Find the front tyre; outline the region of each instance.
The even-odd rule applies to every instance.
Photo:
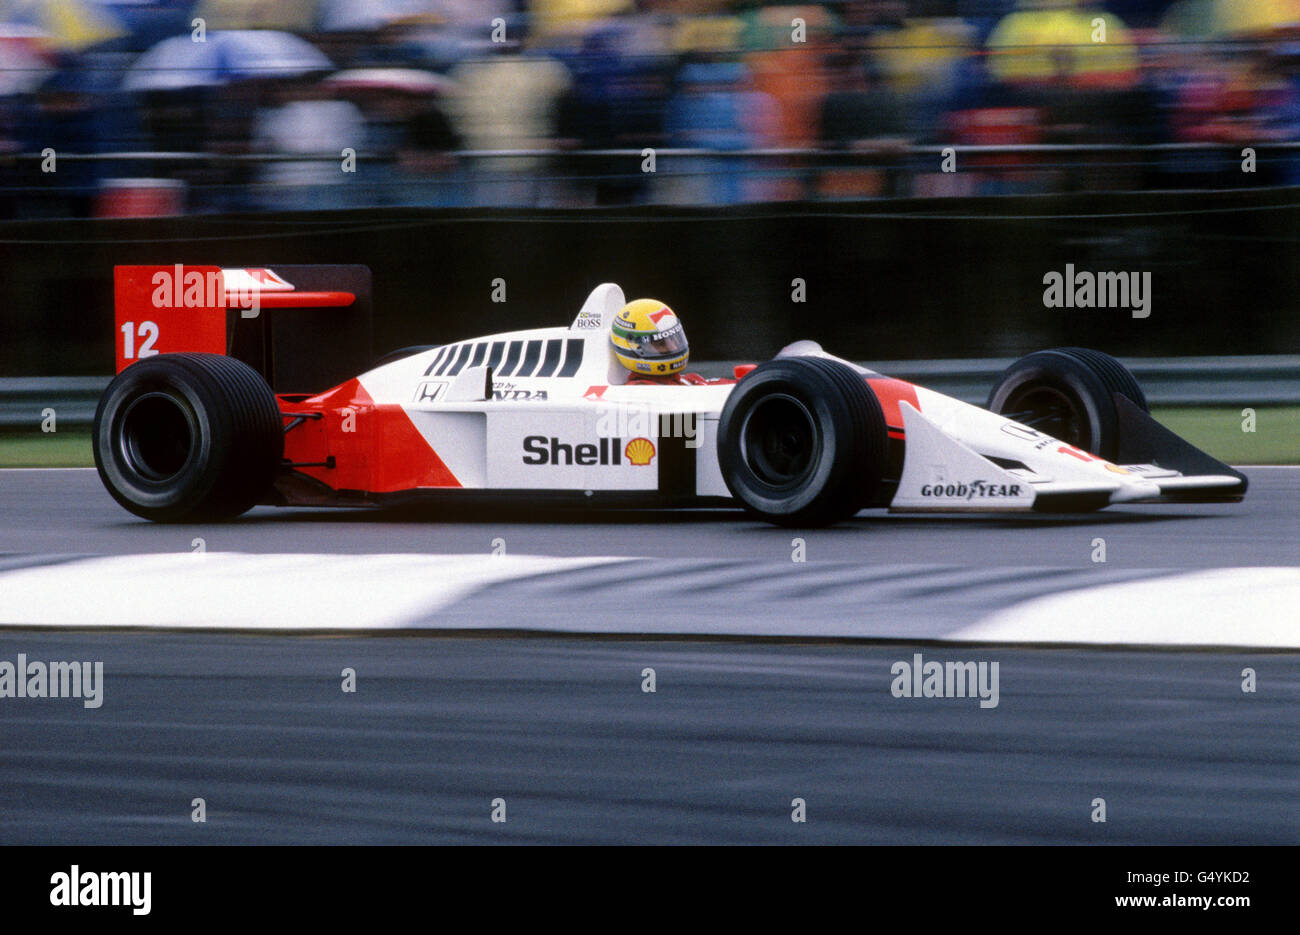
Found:
[[[1010,365],[991,392],[987,404],[989,410],[1110,461],[1117,461],[1119,448],[1118,418],[1113,394],[1119,393],[1127,397],[1143,411],[1149,411],[1145,395],[1131,372],[1114,358],[1101,352],[1080,348],[1061,348],[1032,353]]]
[[[843,363],[820,357],[787,357],[764,362],[740,381],[721,412],[718,434],[718,457],[722,476],[730,492],[752,515],[782,526],[820,526],[850,517],[874,498],[887,463],[887,429],[879,401],[859,373]]]
[[[274,394],[259,373],[242,362],[219,354],[177,353],[148,357],[127,367],[109,384],[97,407],[93,432],[94,459],[102,482],[119,504],[136,515],[158,522],[200,522],[234,518],[254,506],[270,489],[283,456],[283,423]]]

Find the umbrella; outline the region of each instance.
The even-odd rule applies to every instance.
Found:
[[[432,72],[409,68],[362,68],[341,71],[327,78],[323,84],[339,90],[385,90],[420,95],[436,95],[446,93],[455,87],[455,81]]]
[[[208,29],[226,30],[247,29],[265,29],[309,32],[313,30],[317,14],[317,0],[202,0],[195,9],[193,15],[203,19]]]
[[[331,32],[362,32],[378,30],[393,24],[410,24],[442,22],[435,0],[326,0],[318,17],[321,30]]]
[[[1300,0],[1181,0],[1169,9],[1161,22],[1161,31],[1167,34],[1193,38],[1208,38],[1216,36],[1238,36],[1263,35],[1286,27],[1300,24]]]
[[[550,35],[556,33],[580,33],[589,27],[616,16],[631,11],[635,5],[632,0],[534,0],[529,5],[532,29],[539,35]]]
[[[807,41],[812,44],[833,33],[840,23],[835,15],[823,7],[815,5],[782,4],[774,6],[757,7],[741,14],[741,18],[745,23],[745,31],[741,40],[742,46],[748,51],[766,51],[791,48],[792,21],[796,18],[804,19],[806,27]]]
[[[189,34],[166,39],[141,55],[128,70],[122,86],[127,91],[158,91],[222,85],[235,81],[256,78],[285,78],[332,70],[333,66],[326,56],[306,41],[288,32],[253,30],[233,30],[208,33],[204,42],[194,42]]]
[[[1055,80],[1063,77],[1075,84],[1127,85],[1136,80],[1139,61],[1138,51],[1126,26],[1114,14],[1068,8],[1021,10],[1011,13],[1000,21],[989,36],[987,47],[990,54],[989,70],[998,79],[1006,82]],[[1098,17],[1105,21],[1105,42],[1093,42],[1094,22]]]
[[[1262,35],[1291,26],[1300,25],[1300,0],[1253,0],[1231,3],[1220,0],[1216,3],[1216,22],[1221,30],[1230,35]]]
[[[699,52],[738,51],[746,32],[747,22],[738,16],[718,16],[683,18],[677,22],[673,33],[672,44],[674,51],[680,54]]]
[[[919,20],[908,19],[900,29],[879,32],[871,40],[871,46],[883,71],[892,78],[896,88],[910,92],[933,84],[963,60],[968,55],[972,29],[961,20],[936,18]]]
[[[35,27],[47,35],[49,43],[60,50],[76,51],[123,36],[126,31],[116,17],[101,5],[83,0],[0,0],[0,21],[9,24],[20,24]]]
[[[52,61],[42,50],[47,36],[36,28],[19,25],[0,24],[0,96],[29,93],[37,88],[53,69]]]

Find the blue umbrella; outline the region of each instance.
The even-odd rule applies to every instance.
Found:
[[[66,51],[78,51],[123,36],[126,31],[115,16],[98,4],[84,0],[0,0],[0,22],[34,26],[46,33],[54,47]]]
[[[309,43],[291,33],[265,30],[233,30],[207,33],[204,41],[195,41],[190,34],[176,36],[162,41],[140,56],[127,71],[122,86],[126,91],[164,91],[216,86],[253,78],[287,78],[333,70],[333,65],[325,55]]]

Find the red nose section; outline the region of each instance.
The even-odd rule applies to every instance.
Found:
[[[915,386],[905,381],[884,377],[872,377],[866,381],[880,402],[887,426],[891,437],[902,438],[904,434],[900,402],[905,401],[920,411],[920,407]]]

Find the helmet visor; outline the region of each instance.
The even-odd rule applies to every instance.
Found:
[[[646,359],[659,359],[678,356],[688,350],[688,345],[684,331],[680,325],[667,331],[641,338],[639,350],[639,356]]]

